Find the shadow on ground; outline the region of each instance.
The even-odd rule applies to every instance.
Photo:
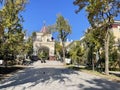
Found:
[[[87,87],[83,84],[79,84],[79,86],[78,87],[83,89],[84,90],[120,90],[120,83],[117,83],[103,79],[92,79],[94,80],[89,81],[91,80],[86,80],[84,81],[92,85],[95,85],[95,87],[89,86],[91,87]]]
[[[73,74],[78,75],[80,76],[78,77],[81,77],[80,73],[78,71],[70,70],[72,69],[62,68],[51,68],[53,67],[49,68],[50,67],[46,68],[48,67],[44,68],[33,68],[27,69],[22,72],[20,72],[14,76],[0,83],[0,90],[2,89],[3,90],[6,88],[13,87],[13,89],[11,90],[14,90],[15,87],[25,84],[29,83],[31,84],[27,87],[23,87],[23,90],[27,89],[25,88],[33,87],[40,83],[46,84],[46,85],[55,82],[53,81],[58,81],[60,83],[66,83],[66,80],[70,82],[72,81],[70,77],[68,76]],[[80,83],[79,84],[75,84],[73,85],[79,88],[79,90],[120,90],[120,83],[116,83],[103,79],[93,79],[88,80],[84,78],[77,78],[81,80]],[[85,83],[82,83],[81,81],[83,80]],[[72,87],[72,84],[71,86],[69,85],[68,87]],[[86,82],[88,84],[85,84]],[[52,82],[51,80],[52,78]],[[88,76],[89,78],[89,75]]]
[[[60,83],[65,83],[65,79],[70,81],[69,77],[65,76],[66,73],[67,75],[74,74],[79,74],[73,70],[68,69],[64,68],[29,68],[31,69],[27,69],[22,72],[21,72],[18,74],[17,74],[9,79],[2,82],[0,84],[3,84],[7,82],[8,83],[4,85],[0,85],[0,89],[12,87],[15,87],[23,84],[32,83],[29,87],[33,87],[40,83],[42,83],[46,84],[51,83],[50,80],[51,78],[53,83],[53,81],[58,81]]]

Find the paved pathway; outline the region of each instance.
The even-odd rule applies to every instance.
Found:
[[[0,83],[0,90],[120,90],[120,83],[115,83],[101,78],[93,75],[88,74],[81,72],[68,69],[64,67],[62,63],[55,61],[46,61],[48,62],[44,64],[39,61],[35,63],[34,62],[33,66],[24,70],[19,72],[12,77],[8,79],[1,82]]]

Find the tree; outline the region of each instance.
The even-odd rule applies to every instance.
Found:
[[[62,53],[63,55],[62,50],[62,46],[59,44],[61,43],[56,41],[55,44],[55,53],[57,58],[60,59],[61,59]]]
[[[49,48],[47,47],[41,46],[43,47],[40,47],[38,51],[38,55],[37,55],[41,60],[45,60],[46,58],[46,61],[49,57]]]
[[[120,4],[119,0],[76,0],[74,1],[74,5],[80,6],[79,7],[79,9],[75,12],[78,13],[81,9],[86,8],[86,10],[88,13],[88,20],[90,23],[92,27],[92,28],[96,28],[102,30],[103,32],[103,30],[107,31],[105,32],[106,34],[104,39],[105,41],[105,73],[108,74],[109,74],[109,55],[108,57],[109,53],[108,54],[109,46],[109,38],[110,38],[109,34],[109,30],[114,22],[114,17],[115,17],[119,14],[120,10]]]
[[[26,3],[26,0],[5,0],[4,4],[1,10],[0,11],[0,20],[3,31],[1,38],[0,38],[2,42],[1,41],[1,46],[0,50],[1,49],[3,54],[2,54],[4,58],[5,61],[8,60],[9,55],[10,56],[14,57],[12,59],[14,60],[17,54],[19,54],[19,49],[21,52],[22,45],[23,47],[24,37],[24,32],[21,30],[23,29],[22,25],[23,19],[21,15],[20,14],[21,10],[22,12],[24,8]]]
[[[4,34],[2,33],[6,32],[10,33],[9,32],[15,33],[14,32],[16,29],[20,31],[20,30],[22,27],[21,22],[23,22],[23,19],[21,14],[19,13],[22,11],[23,11],[27,2],[27,0],[1,0],[1,1],[3,4],[3,6],[0,11],[0,34]]]
[[[87,55],[86,53],[87,57],[87,62],[88,66],[92,66],[93,72],[94,70],[95,62],[94,64],[95,60],[94,57],[94,53],[97,52],[97,51],[99,44],[97,41],[97,39],[96,41],[93,33],[93,30],[88,33],[86,33],[84,40],[85,43],[87,48],[86,47]]]
[[[58,36],[60,40],[62,45],[63,56],[63,60],[65,63],[65,42],[67,38],[67,37],[71,32],[71,28],[67,20],[66,21],[62,15],[58,15],[56,23],[56,29],[58,32]]]
[[[69,53],[72,60],[74,64],[84,64],[81,62],[85,62],[83,61],[84,49],[81,44],[80,41],[76,41],[73,43],[75,43],[70,49]],[[81,45],[81,46],[80,47],[80,45]]]

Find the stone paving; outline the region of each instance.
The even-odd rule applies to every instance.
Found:
[[[73,71],[75,70],[68,69],[64,67],[63,63],[56,61],[47,61],[47,63],[42,63],[39,61],[37,62],[36,62],[30,67],[24,70],[18,72],[18,73],[11,77],[7,79],[0,82],[0,90],[120,90],[120,83],[117,83],[100,78],[100,77],[88,74],[78,71]]]

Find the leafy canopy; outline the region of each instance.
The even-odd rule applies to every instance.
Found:
[[[71,33],[71,28],[67,20],[66,21],[62,15],[58,15],[56,23],[56,28],[59,34],[59,37],[63,42],[66,41],[67,36]]]
[[[88,19],[92,27],[98,27],[99,24],[101,27],[109,27],[113,21],[114,17],[115,17],[119,14],[120,10],[120,1],[118,0],[75,0],[74,2],[74,6],[75,5],[79,6],[78,10],[76,10],[76,14],[77,13],[82,9],[85,8],[86,12],[87,10],[88,15]]]

